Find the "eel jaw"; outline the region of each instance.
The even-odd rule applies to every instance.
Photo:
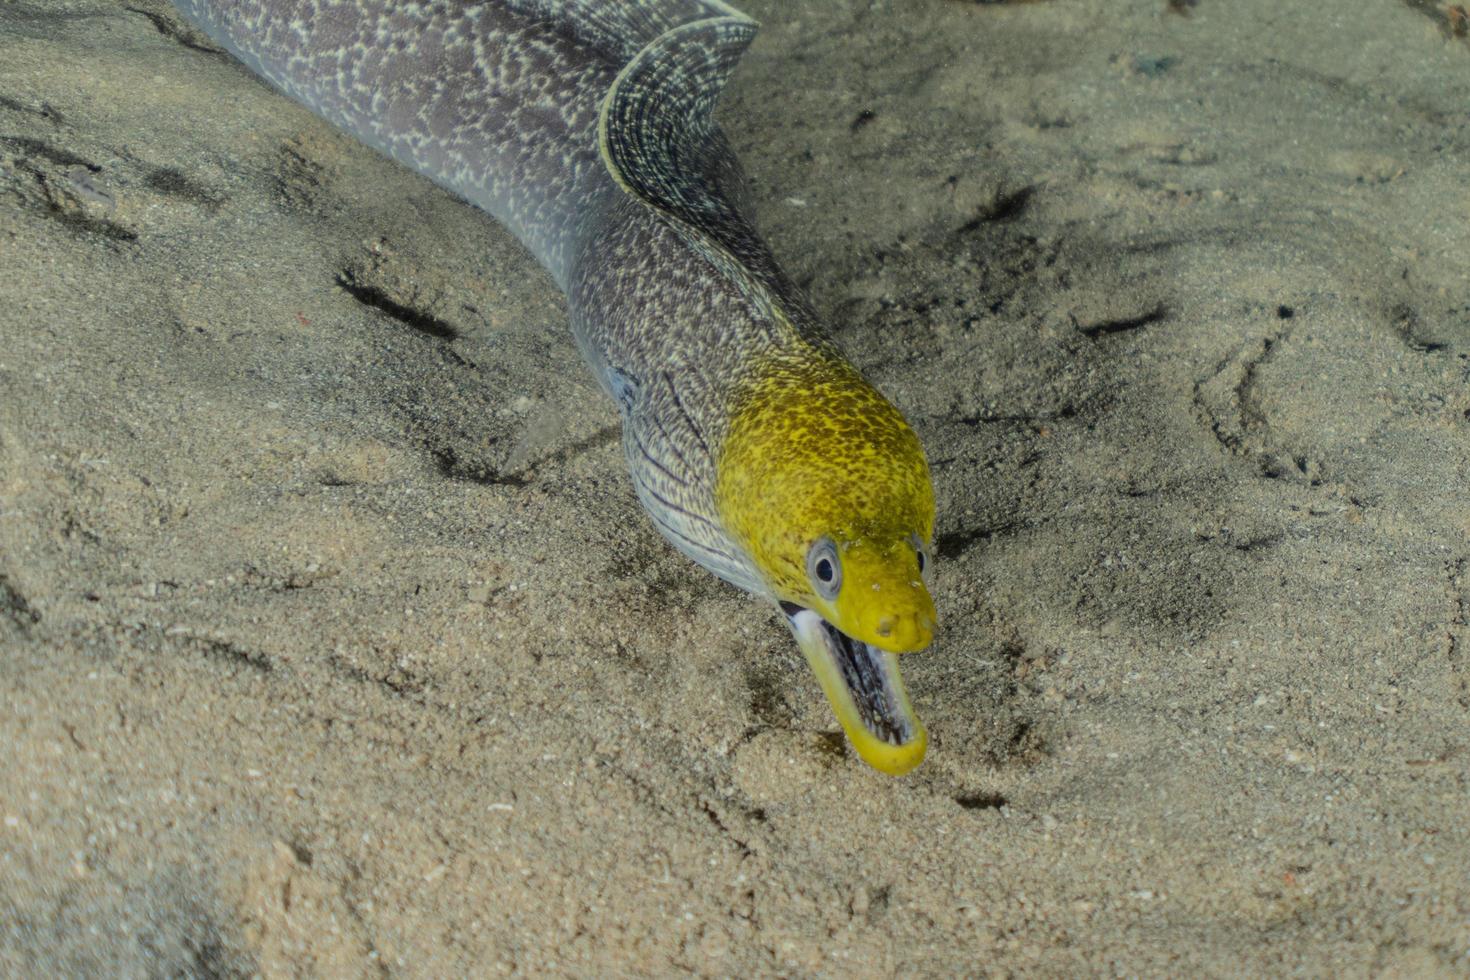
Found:
[[[903,775],[921,762],[927,749],[927,732],[912,710],[897,665],[897,655],[847,636],[813,610],[782,601],[781,606],[798,643],[855,751],[873,768],[889,775]]]

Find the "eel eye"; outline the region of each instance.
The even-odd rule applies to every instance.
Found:
[[[922,575],[926,572],[928,564],[927,552],[922,541],[917,534],[910,536],[909,541],[915,552],[919,573]]]
[[[830,538],[824,537],[814,542],[808,552],[806,562],[809,577],[819,596],[829,601],[834,600],[840,590],[842,582],[841,562],[835,546]]]

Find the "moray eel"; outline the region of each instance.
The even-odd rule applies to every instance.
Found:
[[[928,738],[904,691],[896,655],[929,647],[937,618],[925,577],[936,512],[930,474],[921,443],[898,410],[841,355],[745,215],[745,182],[711,110],[757,27],[751,19],[717,0],[178,0],[182,12],[263,78],[339,127],[491,213],[527,246],[566,292],[577,345],[621,413],[625,454],[638,498],[664,537],[698,565],[779,606],[853,747],[871,766],[890,775],[910,771],[924,756]]]

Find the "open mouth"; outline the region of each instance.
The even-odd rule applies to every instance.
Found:
[[[897,655],[849,637],[811,609],[784,602],[780,605],[800,646],[855,751],[874,768],[893,776],[907,772],[923,759],[927,745],[927,733],[911,708],[897,665]]]

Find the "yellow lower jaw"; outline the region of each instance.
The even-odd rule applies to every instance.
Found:
[[[927,747],[927,733],[909,703],[897,666],[897,654],[877,650],[888,687],[892,692],[895,712],[906,724],[910,735],[903,743],[893,744],[872,733],[865,724],[850,689],[839,668],[824,623],[816,613],[805,610],[790,619],[793,631],[801,648],[847,737],[861,758],[875,769],[886,774],[897,776],[908,772],[923,760]]]

